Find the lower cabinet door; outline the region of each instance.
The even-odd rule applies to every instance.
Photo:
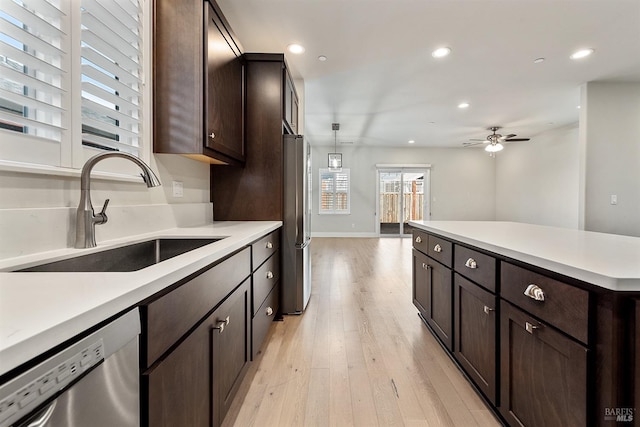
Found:
[[[508,303],[502,301],[500,306],[501,312],[501,386],[499,410],[511,426],[543,427],[557,427],[583,426],[587,425],[587,361],[588,349]]]
[[[413,303],[420,312],[422,314],[426,316],[428,306],[429,308],[430,294],[430,281],[429,258],[422,253],[414,249],[413,252],[413,284],[412,282]]]
[[[152,427],[169,427],[182,426],[209,427],[211,414],[210,405],[210,374],[209,325],[201,325],[194,331],[167,356],[142,375],[142,385],[148,396],[148,408],[142,416],[143,420],[142,425]]]
[[[452,272],[448,268],[436,261],[429,259],[428,270],[428,276],[430,277],[429,296],[429,303],[427,313],[427,321],[438,336],[449,350],[453,352],[453,299]]]
[[[496,350],[497,319],[496,304],[497,300],[495,295],[483,289],[456,273],[454,277],[454,305],[455,347],[454,356],[475,384],[494,405],[496,404]]]
[[[211,315],[207,322],[210,326],[211,348],[212,384],[212,423],[214,427],[219,426],[224,418],[238,389],[250,359],[250,326],[251,316],[250,291],[250,279],[248,279],[225,300]]]

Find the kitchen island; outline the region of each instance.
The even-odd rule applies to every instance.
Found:
[[[613,425],[616,421],[633,421],[635,408],[639,407],[639,372],[637,348],[640,341],[637,315],[640,295],[640,238],[509,222],[459,221],[411,221],[414,231],[413,299],[422,319],[488,404],[510,425],[540,426],[557,425]]]

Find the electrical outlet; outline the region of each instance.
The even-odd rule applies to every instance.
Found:
[[[172,184],[173,193],[173,197],[183,197],[183,182],[179,181],[173,181]]]
[[[611,195],[610,198],[610,204],[613,205],[617,205],[618,202],[617,195]]]

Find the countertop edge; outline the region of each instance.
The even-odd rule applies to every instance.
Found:
[[[623,292],[640,292],[640,277],[615,277],[602,274],[588,269],[588,266],[579,267],[570,265],[551,259],[542,257],[511,248],[499,245],[445,229],[438,227],[437,223],[430,225],[427,221],[421,222],[413,221],[409,221],[410,225],[422,230],[426,231],[503,256],[561,274],[590,284],[607,290]],[[525,225],[529,227],[533,225],[529,224]]]

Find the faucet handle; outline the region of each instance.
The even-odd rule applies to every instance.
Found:
[[[103,224],[107,222],[108,218],[106,214],[106,210],[110,201],[110,199],[106,199],[100,212],[96,217],[99,220],[95,222],[98,224]]]

